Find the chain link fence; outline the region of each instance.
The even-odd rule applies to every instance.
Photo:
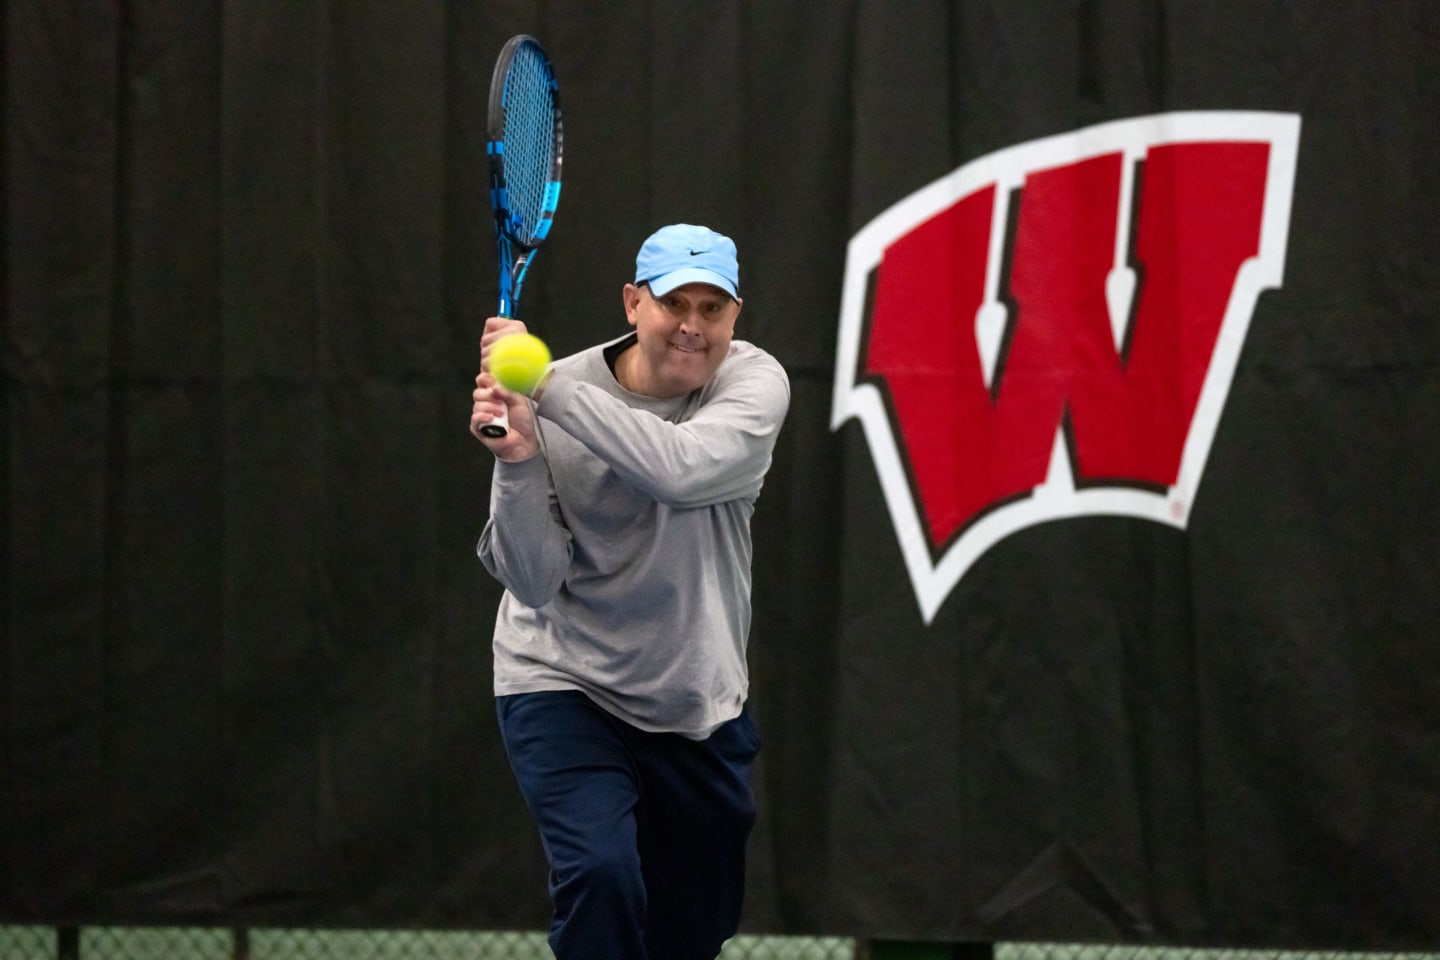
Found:
[[[0,960],[359,960],[551,960],[543,932],[359,931],[269,929],[151,928],[90,927],[70,930],[31,926],[0,926]],[[1362,953],[1267,951],[1049,943],[1001,943],[994,945],[994,960],[1440,960],[1440,953]],[[868,960],[870,952],[863,942],[845,938],[740,935],[727,944],[719,960]]]
[[[1420,953],[1255,950],[1233,949],[1046,943],[1000,943],[995,945],[995,960],[1440,960],[1440,954]]]
[[[42,927],[0,926],[0,960],[227,960],[552,960],[544,932],[495,932],[269,929],[237,930],[180,927],[154,928],[90,927],[68,930]],[[754,936],[740,935],[728,942],[720,960],[855,960],[855,941],[843,938]]]

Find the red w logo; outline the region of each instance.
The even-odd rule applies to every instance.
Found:
[[[978,159],[894,205],[849,242],[831,427],[858,416],[863,426],[926,622],[969,567],[996,542],[1027,525],[1084,514],[1132,515],[1184,528],[1257,298],[1282,280],[1300,123],[1290,113],[1171,113],[1106,124],[1020,145]]]

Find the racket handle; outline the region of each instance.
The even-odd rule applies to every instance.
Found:
[[[505,436],[508,432],[508,410],[494,420],[480,428],[480,432],[485,436],[489,438],[500,438]]]
[[[487,438],[496,439],[506,436],[508,432],[508,408],[495,419],[480,428],[481,434]],[[508,319],[513,317],[513,303],[510,291],[501,289],[497,313],[498,317]],[[510,274],[512,282],[516,271],[522,269],[527,257],[523,253],[512,268]],[[486,366],[482,358],[482,370]]]

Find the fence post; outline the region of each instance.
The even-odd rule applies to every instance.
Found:
[[[61,926],[56,928],[56,940],[57,960],[79,960],[80,954],[80,930],[78,926]]]

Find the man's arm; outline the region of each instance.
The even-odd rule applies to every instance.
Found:
[[[520,601],[531,607],[541,607],[552,600],[563,584],[570,565],[573,548],[570,533],[561,521],[551,496],[547,461],[541,455],[516,463],[496,460],[492,482],[490,515],[477,545],[477,554],[488,571]]]
[[[679,425],[632,408],[598,388],[569,378],[556,371],[547,381],[537,409],[562,427],[637,489],[666,505],[689,508],[758,496],[790,400],[789,383],[782,366],[767,353],[751,346],[745,353],[725,360],[700,411]]]

